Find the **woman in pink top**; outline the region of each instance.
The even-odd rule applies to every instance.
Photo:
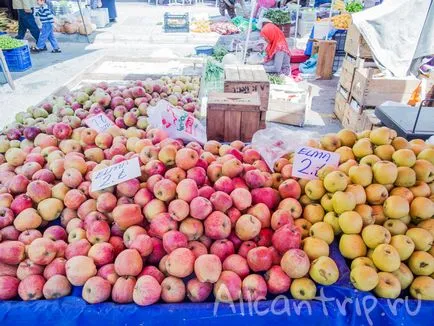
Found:
[[[273,8],[276,4],[276,0],[258,0],[258,2],[257,2],[254,14],[254,17],[258,17],[258,15],[260,8],[264,8],[266,9]]]

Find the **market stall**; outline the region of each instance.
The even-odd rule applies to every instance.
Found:
[[[0,321],[3,326],[55,322],[64,325],[130,324],[219,325],[304,323],[326,325],[431,325],[434,306],[434,145],[431,140],[405,139],[393,128],[363,122],[368,110],[389,100],[407,101],[420,80],[413,78],[377,78],[375,54],[358,29],[349,27],[341,78],[336,100],[336,113],[344,117],[341,131],[322,135],[277,126],[270,121],[303,126],[305,114],[310,106],[310,88],[305,84],[276,85],[278,75],[270,79],[262,65],[244,65],[245,53],[241,53],[242,62],[231,62],[224,49],[215,50],[211,57],[198,56],[193,58],[101,57],[39,103],[19,113],[0,132]]]

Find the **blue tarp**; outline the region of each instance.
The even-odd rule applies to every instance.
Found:
[[[134,304],[121,305],[108,302],[89,306],[81,297],[81,288],[76,286],[71,296],[56,300],[42,300],[26,302],[17,301],[0,302],[0,325],[35,325],[39,324],[100,326],[105,325],[189,325],[202,325],[211,326],[215,325],[236,326],[246,325],[255,326],[281,325],[295,322],[300,325],[358,325],[433,325],[434,302],[421,302],[410,298],[404,293],[402,299],[394,300],[378,299],[372,294],[355,291],[349,281],[349,270],[344,259],[340,254],[335,242],[331,247],[330,256],[337,262],[340,272],[340,279],[332,286],[318,287],[316,300],[304,302],[292,299],[288,296],[279,296],[254,304],[245,303],[227,304],[210,302],[206,303],[157,304],[145,307],[140,307]]]

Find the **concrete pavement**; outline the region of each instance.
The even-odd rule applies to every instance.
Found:
[[[70,80],[86,67],[103,55],[134,56],[145,56],[184,57],[194,54],[194,47],[198,45],[213,44],[217,41],[218,35],[213,33],[202,34],[192,33],[163,33],[162,26],[164,12],[174,12],[178,13],[189,12],[191,16],[200,13],[206,13],[212,16],[218,15],[218,10],[213,6],[202,5],[188,6],[156,6],[141,2],[119,2],[117,6],[118,14],[118,22],[96,32],[92,44],[88,44],[83,37],[73,36],[63,36],[59,37],[62,50],[62,54],[53,54],[49,52],[32,55],[33,68],[25,72],[12,74],[16,85],[16,90],[12,91],[7,84],[0,86],[0,106],[2,110],[0,117],[0,127],[12,121],[16,113],[38,103],[58,88]],[[323,133],[337,131],[340,127],[339,121],[333,118],[334,97],[336,93],[337,79],[329,81],[314,81],[314,94],[319,94],[313,99],[312,110],[307,115],[305,129],[316,131]]]

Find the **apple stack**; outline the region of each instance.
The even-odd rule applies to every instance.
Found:
[[[135,302],[140,305],[148,305],[158,301],[179,302],[187,297],[194,302],[205,301],[212,293],[219,301],[265,299],[268,294],[291,293],[297,299],[311,299],[316,295],[316,283],[326,285],[335,283],[339,275],[338,267],[325,250],[319,252],[315,250],[317,235],[312,235],[312,243],[304,245],[306,252],[301,249],[301,232],[297,220],[302,216],[302,208],[298,200],[301,194],[300,184],[290,177],[292,166],[287,158],[280,158],[273,174],[258,152],[238,140],[226,145],[210,140],[203,147],[193,141],[187,144],[169,137],[164,131],[147,127],[139,122],[148,104],[153,105],[147,94],[159,87],[157,82],[149,89],[147,82],[137,82],[126,87],[109,86],[103,83],[63,97],[51,100],[39,107],[17,115],[17,121],[0,140],[0,300],[9,300],[19,296],[22,300],[53,299],[70,294],[72,286],[83,286],[82,295],[89,304],[110,300],[119,303]],[[92,174],[108,166],[137,157],[142,172],[141,176],[98,191],[91,191]],[[99,133],[85,126],[84,118],[102,112],[117,125]],[[189,97],[186,90],[176,98]],[[175,81],[172,91],[181,86]]]
[[[351,282],[360,291],[373,291],[377,296],[387,298],[397,298],[403,290],[409,288],[412,296],[434,301],[434,249],[433,245],[434,229],[434,148],[420,140],[413,140],[409,142],[385,126],[374,130],[357,134],[345,129],[337,133],[324,136],[316,146],[340,154],[340,164],[338,168],[326,166],[318,171],[319,180],[300,180],[304,193],[300,200],[303,205],[303,219],[296,220],[304,231],[303,248],[309,256],[312,247],[315,255],[327,254],[328,246],[334,235],[340,235],[339,248],[343,256],[351,261]]]

